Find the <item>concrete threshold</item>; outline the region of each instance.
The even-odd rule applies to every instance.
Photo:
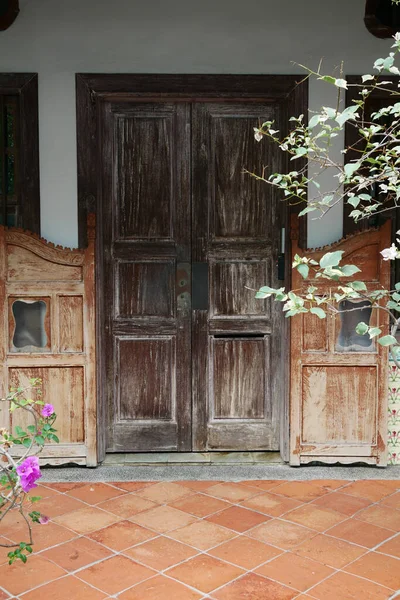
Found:
[[[171,464],[178,465],[196,464],[201,465],[216,465],[227,464],[237,465],[260,464],[284,464],[279,452],[206,452],[200,453],[192,452],[188,453],[172,452],[157,453],[110,453],[106,455],[106,460],[102,463],[104,466],[111,465],[167,465]]]

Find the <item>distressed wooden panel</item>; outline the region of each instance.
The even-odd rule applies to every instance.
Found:
[[[60,352],[83,352],[83,296],[58,296],[59,325],[59,346]]]
[[[307,443],[332,444],[376,444],[376,428],[378,395],[377,378],[377,366],[309,366],[302,369],[302,442]]]
[[[172,337],[156,337],[144,339],[118,339],[118,360],[119,370],[117,374],[118,420],[169,420],[174,416],[175,374],[175,342]]]
[[[211,264],[211,280],[210,284],[211,302],[211,315],[220,316],[262,315],[269,316],[270,312],[270,301],[265,302],[255,299],[254,290],[270,282],[270,276],[267,261],[222,261]]]
[[[244,168],[256,173],[261,173],[264,165],[269,165],[273,173],[273,165],[276,161],[276,149],[266,139],[261,146],[254,139],[254,129],[255,123],[273,118],[273,107],[229,106],[219,109],[213,106],[209,109],[211,121],[210,142],[211,147],[210,182],[211,187],[210,204],[211,217],[210,230],[211,235],[216,238],[245,238],[249,239],[260,238],[266,239],[271,229],[268,217],[271,207],[266,207],[268,192],[267,186],[262,186],[253,178],[243,172]]]
[[[379,252],[380,248],[378,243],[367,244],[364,248],[357,249],[345,255],[345,264],[356,264],[361,270],[361,274],[356,274],[356,278],[361,278],[364,282],[378,281],[380,274],[379,264],[380,262]]]
[[[84,367],[79,367],[23,367],[9,369],[9,381],[11,386],[19,387],[28,387],[30,378],[40,378],[42,382],[42,394],[41,399],[46,403],[51,403],[54,407],[57,414],[56,429],[61,443],[76,443],[83,442],[85,438],[84,395]],[[28,414],[23,411],[16,411],[12,416],[14,426],[18,424],[24,427],[30,423]]]
[[[118,299],[117,318],[128,318],[136,316],[159,316],[172,317],[174,312],[174,262],[157,262],[121,262],[117,263],[116,284]]]
[[[174,179],[172,157],[174,153],[174,129],[173,110],[153,105],[137,105],[137,107],[131,107],[129,115],[117,115],[115,119],[116,160],[116,182],[118,233],[118,238],[172,238],[172,222],[171,224]]]
[[[302,348],[303,352],[326,352],[328,349],[328,319],[320,319],[315,315],[309,313],[301,314],[302,322]]]
[[[212,391],[211,395],[214,399],[214,419],[260,419],[264,417],[267,390],[265,381],[266,377],[265,369],[268,362],[265,353],[265,344],[263,339],[217,338],[212,338]]]
[[[51,262],[24,248],[12,245],[8,245],[7,272],[7,280],[11,282],[30,282],[53,281],[82,281],[82,266],[72,266]]]

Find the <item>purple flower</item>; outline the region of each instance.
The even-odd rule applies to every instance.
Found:
[[[40,471],[39,460],[37,456],[30,456],[25,459],[16,469],[18,475],[20,479],[20,484],[24,492],[29,492],[33,488],[38,487],[35,483],[42,475]]]
[[[50,520],[48,516],[44,515],[41,515],[39,518],[39,523],[43,525],[48,524],[49,520]]]
[[[49,417],[55,412],[52,404],[45,404],[43,408],[42,407],[41,415],[46,418]]]

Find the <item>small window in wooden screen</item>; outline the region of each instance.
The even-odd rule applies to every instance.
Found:
[[[346,299],[339,303],[340,329],[336,342],[335,349],[336,352],[375,352],[375,344],[373,339],[370,339],[368,335],[361,335],[356,332],[357,323],[364,322],[369,326],[372,312],[372,308],[371,303],[367,300],[363,301]]]
[[[12,310],[15,322],[15,328],[13,338],[13,346],[18,350],[27,349],[27,347],[44,348],[47,346],[48,342],[45,326],[45,320],[47,309],[47,304],[43,301],[29,301],[15,300],[12,305]]]

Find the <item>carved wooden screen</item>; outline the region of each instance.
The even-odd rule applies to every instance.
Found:
[[[294,317],[291,322],[291,408],[290,465],[297,465],[317,461],[328,463],[349,463],[358,461],[386,467],[387,459],[387,350],[366,336],[358,336],[354,328],[358,322],[363,321],[378,325],[384,330],[387,325],[387,316],[385,312],[371,309],[364,300],[358,303],[359,310],[340,314],[321,319],[309,313]],[[319,260],[327,251],[344,250],[343,264],[355,264],[363,271],[345,280],[360,279],[366,282],[368,289],[390,288],[390,264],[382,259],[380,251],[390,244],[391,226],[389,220],[382,228],[358,233],[331,246],[305,253],[309,257]],[[292,289],[305,289],[316,281],[311,279],[303,280],[298,271],[293,272]],[[328,289],[332,282],[318,279],[317,284],[319,289]],[[298,247],[297,240],[292,241],[293,254],[305,254]]]
[[[0,391],[2,398],[10,387],[27,386],[30,379],[38,377],[42,379],[43,400],[54,405],[58,417],[55,424],[60,444],[48,444],[41,455],[44,463],[59,464],[70,462],[92,466],[97,465],[96,444],[95,328],[94,263],[94,215],[89,215],[88,244],[87,250],[72,250],[54,246],[33,234],[17,229],[0,227],[0,361],[2,372]],[[29,424],[21,421],[25,417],[17,410],[12,417],[12,426]],[[1,410],[0,415],[0,426],[10,426],[8,410]]]

